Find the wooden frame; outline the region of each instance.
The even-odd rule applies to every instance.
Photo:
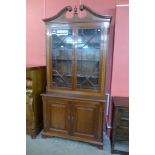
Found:
[[[74,140],[78,140],[91,143],[96,145],[100,148],[103,148],[103,143],[102,139],[103,137],[102,133],[103,127],[103,112],[105,100],[105,93],[104,91],[105,87],[106,61],[106,57],[108,50],[108,41],[110,25],[112,16],[106,15],[100,15],[91,10],[90,8],[84,5],[79,5],[79,11],[86,11],[87,15],[81,19],[78,15],[78,11],[76,7],[74,9],[72,18],[67,18],[66,15],[67,12],[71,12],[73,10],[71,6],[67,6],[63,8],[59,13],[54,16],[43,20],[46,25],[46,46],[47,78],[47,82],[46,93],[42,95],[44,107],[44,129],[43,133],[42,133],[44,137],[49,136],[55,136],[67,138]],[[99,34],[99,39],[97,39],[99,48],[97,48],[97,52],[99,52],[99,56],[96,64],[98,68],[97,79],[95,82],[97,81],[97,89],[82,89],[77,87],[78,59],[77,53],[78,49],[75,45],[78,45],[78,34],[80,29],[92,29],[96,30],[94,34]],[[53,52],[51,46],[51,30],[56,29],[72,29],[71,37],[73,38],[71,58],[70,57],[71,69],[71,87],[52,87],[52,72],[53,70],[52,65],[52,61],[53,61],[51,52]],[[68,131],[64,133],[60,128],[62,127]],[[67,122],[69,128],[65,128],[65,122]],[[88,44],[90,40],[88,39],[84,44]],[[100,29],[99,33],[95,33],[98,29]],[[49,108],[53,106],[53,105],[57,108]],[[67,118],[71,116],[73,120]],[[63,111],[60,114],[59,111]],[[83,50],[79,51],[82,53]],[[79,61],[83,61],[82,59]],[[64,126],[60,126],[63,124]],[[53,119],[51,118],[56,117]]]
[[[46,24],[46,32],[49,33],[50,29],[57,29],[61,28],[65,29],[72,29],[73,31],[73,37],[76,42],[77,37],[77,33],[76,30],[80,28],[94,28],[98,27],[99,28],[104,29],[104,24],[102,23],[106,22],[110,24],[111,20],[112,17],[107,15],[102,16],[92,11],[91,9],[84,5],[80,5],[79,10],[80,8],[80,11],[86,10],[87,12],[87,16],[83,18],[79,18],[77,12],[77,8],[74,8],[74,14],[72,19],[66,17],[66,12],[70,12],[72,11],[72,7],[71,6],[67,6],[62,9],[58,14],[50,18],[45,19],[43,20]],[[98,80],[99,89],[97,90],[84,89],[82,90],[77,88],[76,86],[77,80],[76,76],[77,66],[76,55],[76,51],[75,44],[73,48],[72,68],[72,87],[70,88],[64,87],[66,88],[60,87],[62,88],[55,88],[51,86],[52,84],[52,57],[50,51],[50,36],[46,34],[46,43],[47,59],[46,57],[47,63],[47,84],[48,82],[47,88],[47,92],[54,92],[52,91],[58,92],[62,90],[72,93],[73,91],[77,91],[74,93],[80,93],[80,92],[88,94],[88,93],[104,95],[105,75],[106,55],[108,49],[104,45],[103,41],[101,39],[101,54],[99,68],[99,82]],[[102,35],[109,35],[109,28],[106,30],[104,30]],[[93,19],[93,24],[92,22]]]

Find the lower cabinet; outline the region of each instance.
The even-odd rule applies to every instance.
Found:
[[[87,142],[94,144],[95,144],[100,148],[104,147],[103,146],[102,137],[102,121],[103,103],[97,102],[84,101],[76,100],[55,98],[47,97],[43,96],[43,101],[44,107],[43,105],[44,113],[44,130],[42,133],[44,137],[51,136],[55,136],[67,138],[74,140],[77,140]]]
[[[84,137],[82,138],[93,139],[91,140],[98,138],[97,133],[99,125],[99,107],[99,103],[89,102],[82,102],[75,101],[72,105],[72,119],[71,119],[73,135],[75,136]]]
[[[44,105],[44,130],[47,131],[51,131],[53,133],[58,134],[62,134],[67,135],[69,131],[70,125],[68,120],[69,118],[69,109],[70,111],[69,107],[69,103],[67,101],[63,100],[47,100],[47,101]]]
[[[128,155],[129,153],[129,98],[127,97],[122,97],[116,96],[112,98],[113,112],[112,126],[111,139],[111,153],[117,153],[125,155]],[[123,150],[122,151],[121,143],[122,145],[122,146],[126,146],[125,148],[127,149]],[[118,144],[120,144],[120,147],[118,147]]]

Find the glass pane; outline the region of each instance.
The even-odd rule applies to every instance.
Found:
[[[61,30],[52,30],[52,37],[51,41],[52,41],[51,45],[52,51],[52,72],[53,70],[52,79],[53,79],[52,84],[55,87],[72,87],[72,82],[71,84],[72,78],[72,71],[71,73],[72,67],[72,57],[73,41],[72,30],[70,29],[65,29]]]
[[[101,31],[101,29],[97,28],[99,29],[79,29],[78,32],[77,51],[77,88],[86,89],[98,89],[99,70],[100,49]]]

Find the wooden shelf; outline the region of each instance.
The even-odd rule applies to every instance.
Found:
[[[73,61],[75,60],[69,59],[53,59],[51,60],[58,61]],[[79,59],[74,61],[90,61],[99,62],[99,60],[95,60],[83,59]]]
[[[85,77],[92,78],[100,78],[98,76],[94,76],[86,75],[77,75],[78,78],[87,78]]]
[[[95,61],[99,62],[99,60],[92,60],[86,59],[83,59],[79,60],[76,61],[92,61],[97,62]]]
[[[94,78],[100,78],[98,76],[94,76],[86,75],[77,75],[78,78],[87,78],[85,77]],[[73,75],[69,74],[67,74],[62,76],[65,77],[66,76],[67,77],[71,77]],[[60,75],[56,74],[53,74],[53,76],[60,76],[61,74]]]
[[[119,118],[122,120],[129,121],[129,118],[123,117]]]
[[[72,59],[53,59],[51,60],[58,61],[72,61]]]

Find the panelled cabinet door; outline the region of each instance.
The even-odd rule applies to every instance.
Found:
[[[69,105],[68,101],[64,100],[63,100],[52,99],[47,101],[46,114],[46,130],[51,131],[53,132],[51,133],[58,134],[56,133],[68,134],[70,126],[69,119],[70,114]]]
[[[92,102],[87,102],[75,101],[72,105],[72,133],[74,136],[81,137],[94,140],[98,138],[98,134],[97,134],[99,127],[99,114],[100,108],[99,110],[99,105]]]

